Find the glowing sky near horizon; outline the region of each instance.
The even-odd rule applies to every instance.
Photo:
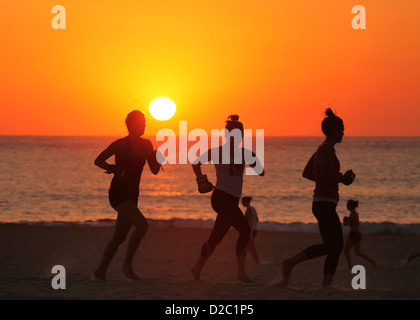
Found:
[[[420,136],[420,100],[420,28],[418,21],[420,2],[407,0],[373,2],[359,1],[366,9],[367,30],[353,30],[351,24],[354,1],[318,0],[279,1],[275,0],[252,1],[248,0],[210,1],[179,0],[135,1],[64,0],[59,3],[66,8],[66,30],[55,30],[50,26],[54,15],[51,11],[56,1],[26,1],[0,2],[0,31],[2,42],[0,53],[0,94],[1,116],[0,135],[121,135],[126,133],[124,118],[133,109],[141,110],[147,114],[146,135],[152,135],[162,128],[177,130],[179,121],[188,121],[188,129],[201,128],[208,131],[212,128],[222,128],[228,114],[238,114],[246,128],[264,129],[266,135],[321,135],[320,125],[325,108],[331,107],[344,119],[347,136]],[[170,97],[177,106],[177,112],[169,121],[158,121],[149,114],[148,107],[152,100],[161,96]]]

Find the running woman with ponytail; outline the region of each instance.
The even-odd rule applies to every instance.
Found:
[[[253,281],[246,274],[244,265],[247,246],[251,235],[251,231],[248,223],[239,206],[239,202],[242,192],[243,178],[245,163],[248,163],[258,175],[264,176],[264,169],[254,153],[250,150],[239,147],[244,135],[244,128],[237,115],[231,115],[226,122],[225,133],[227,140],[222,146],[210,149],[198,158],[192,165],[198,185],[199,192],[202,193],[213,191],[211,198],[211,204],[213,209],[217,214],[213,229],[208,240],[203,245],[197,261],[191,271],[196,280],[200,279],[201,272],[206,262],[216,247],[221,241],[232,225],[239,233],[236,245],[236,252],[238,271],[237,277],[240,281],[247,282]],[[201,172],[201,164],[209,163],[210,159],[215,164],[216,174],[217,181],[215,186],[209,182],[206,175]]]
[[[339,182],[349,186],[355,179],[355,175],[352,170],[348,170],[345,174],[340,173],[340,163],[336,155],[334,147],[337,143],[341,143],[344,133],[344,125],[342,119],[335,115],[331,109],[326,109],[326,117],[322,122],[322,130],[326,137],[325,141],[319,146],[308,162],[303,172],[303,177],[315,182],[315,186],[312,207],[312,212],[317,220],[323,243],[310,246],[298,254],[282,262],[283,274],[283,280],[282,285],[287,285],[289,280],[292,269],[298,264],[307,260],[326,255],[324,267],[323,287],[331,285],[338,263],[340,255],[343,249],[343,233],[340,219],[336,211],[337,204],[339,200]]]

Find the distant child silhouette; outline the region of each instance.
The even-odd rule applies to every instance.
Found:
[[[209,257],[231,227],[232,226],[240,233],[236,244],[236,251],[238,270],[237,278],[242,281],[247,282],[252,280],[246,275],[244,264],[245,256],[250,235],[250,228],[239,206],[239,202],[242,193],[243,175],[246,162],[261,176],[264,176],[264,171],[259,161],[251,150],[245,149],[239,146],[242,141],[244,132],[244,128],[237,115],[232,115],[227,119],[225,130],[227,141],[222,146],[210,149],[198,158],[192,165],[198,185],[199,192],[204,193],[212,191],[211,202],[212,207],[217,214],[214,226],[209,238],[203,245],[198,259],[195,265],[191,270],[196,280],[200,279],[201,271]],[[210,159],[214,163],[216,170],[216,187],[211,184],[201,170],[201,164],[209,163]]]
[[[246,209],[245,213],[245,217],[247,220],[251,230],[251,234],[250,239],[248,245],[248,249],[251,253],[254,261],[259,264],[260,262],[257,250],[256,251],[255,240],[257,233],[257,225],[259,221],[258,217],[257,212],[254,207],[250,205],[251,200],[252,202],[252,197],[248,196],[242,198],[242,205],[247,208]]]
[[[126,125],[129,133],[128,136],[117,140],[110,144],[95,160],[95,165],[105,170],[107,174],[114,174],[109,191],[109,200],[112,207],[118,212],[114,234],[104,251],[101,263],[94,273],[94,278],[100,280],[106,280],[106,274],[108,267],[118,248],[125,240],[131,226],[135,226],[135,231],[133,232],[128,244],[127,251],[122,269],[123,272],[128,279],[140,280],[133,270],[132,263],[133,257],[140,243],[148,228],[148,222],[138,208],[139,186],[141,176],[146,160],[153,174],[157,174],[161,166],[156,158],[157,152],[153,150],[152,143],[148,140],[141,137],[144,133],[146,124],[144,114],[136,110],[128,114],[126,120]],[[115,154],[115,164],[109,164],[105,161]]]
[[[300,253],[282,262],[283,272],[283,281],[280,283],[287,286],[292,269],[298,264],[307,260],[326,255],[324,266],[323,286],[329,286],[332,282],[343,247],[343,236],[341,222],[336,212],[336,207],[339,200],[338,184],[342,183],[349,186],[355,179],[355,175],[350,169],[344,174],[340,173],[340,163],[336,155],[334,147],[336,143],[341,143],[344,133],[344,125],[342,119],[335,115],[331,109],[326,109],[326,115],[321,126],[326,138],[309,160],[303,172],[303,177],[315,182],[315,186],[312,207],[312,212],[317,220],[323,243],[311,246]],[[275,281],[271,284],[280,284]]]
[[[347,208],[350,212],[349,216],[344,218],[343,224],[350,226],[350,232],[347,240],[344,247],[344,251],[347,263],[349,268],[352,268],[350,253],[350,249],[354,246],[355,251],[357,255],[363,258],[368,261],[373,265],[375,269],[377,269],[376,262],[369,258],[366,254],[362,253],[360,248],[361,236],[360,228],[359,215],[356,209],[358,206],[358,201],[352,200],[348,200],[347,204]]]

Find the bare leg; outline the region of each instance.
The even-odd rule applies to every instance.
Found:
[[[331,285],[334,275],[328,274],[324,274],[323,281],[323,285],[321,286],[326,287],[327,287]]]
[[[208,258],[209,257],[204,256],[200,254],[196,263],[192,269],[191,268],[191,272],[196,280],[200,280],[200,278],[201,272]]]
[[[244,264],[245,266],[245,259],[246,255],[242,255],[244,256],[237,256],[238,273],[237,277],[240,281],[247,282],[252,282],[252,281],[246,274]]]
[[[418,254],[412,254],[408,259],[409,262],[412,262],[410,261],[416,258],[419,258],[420,257],[420,253],[416,253]]]
[[[236,253],[238,269],[237,279],[244,282],[253,282],[247,275],[245,271],[245,260],[248,244],[250,243],[251,233],[248,223],[241,210],[237,206],[231,213],[232,226],[239,232],[239,236],[236,245]]]
[[[222,240],[232,225],[239,233],[239,234],[236,244],[236,252],[238,267],[238,273],[237,277],[242,281],[248,281],[250,280],[245,273],[244,262],[250,235],[250,229],[247,221],[242,212],[238,206],[238,199],[237,199],[217,189],[213,192],[211,201],[213,210],[218,213],[216,219],[213,229],[207,242],[202,247],[200,255],[195,265],[191,270],[196,280],[200,279],[202,269],[208,258],[212,253],[216,247]]]
[[[259,263],[259,259],[257,251],[255,245],[254,238],[251,236],[250,240],[248,244],[248,249],[251,253],[253,257],[253,260],[257,263]]]
[[[345,244],[344,250],[345,256],[348,266],[349,269],[353,268],[352,267],[351,259],[350,254],[350,249],[351,249],[353,245],[353,241],[351,239],[347,239],[346,243]]]
[[[106,280],[106,273],[110,263],[118,249],[121,244],[123,243],[130,228],[130,224],[121,217],[121,215],[118,215],[115,229],[114,234],[112,238],[105,248],[101,262],[99,266],[94,273],[95,279],[100,280]]]
[[[228,231],[230,227],[230,221],[224,218],[222,214],[218,214],[214,225],[211,233],[207,242],[203,244],[200,254],[195,265],[191,270],[195,280],[200,280],[200,276],[203,268],[208,259],[213,252],[217,245],[221,242],[225,235]]]
[[[298,264],[309,259],[307,255],[303,252],[300,253],[282,262],[282,270],[283,280],[282,285],[286,286],[289,282],[292,269]]]
[[[127,222],[135,227],[135,230],[131,236],[128,244],[125,259],[122,268],[123,273],[125,274],[128,279],[139,280],[139,277],[135,273],[133,269],[132,262],[134,255],[138,248],[140,243],[147,231],[148,227],[147,221],[135,204],[132,200],[126,200],[117,207],[120,216]]]
[[[134,231],[130,238],[127,249],[126,257],[121,269],[122,271],[128,279],[136,280],[140,280],[140,279],[135,273],[132,264],[133,257],[138,248],[141,241],[142,237],[137,231]]]
[[[369,257],[365,254],[361,252],[360,246],[360,242],[358,241],[359,242],[355,242],[354,246],[356,254],[361,257],[368,261],[373,265],[376,270],[377,268],[377,266],[375,261],[374,261]]]

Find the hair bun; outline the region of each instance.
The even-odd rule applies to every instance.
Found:
[[[252,198],[251,196],[246,196],[241,199],[245,202],[249,202],[247,203],[251,202]]]
[[[334,117],[335,115],[331,108],[327,108],[325,113],[327,113],[325,114],[329,117]]]
[[[358,207],[359,203],[359,202],[360,201],[351,199],[347,201],[347,206],[352,208],[354,209]]]
[[[228,118],[228,120],[233,121],[238,121],[239,120],[239,116],[237,115],[230,115]]]

